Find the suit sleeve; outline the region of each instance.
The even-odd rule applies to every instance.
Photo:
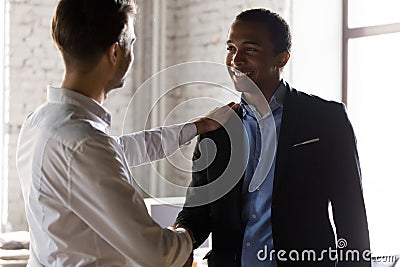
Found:
[[[350,266],[371,266],[369,260],[364,260],[365,257],[370,258],[369,252],[370,248],[368,228],[361,181],[361,173],[355,137],[351,124],[347,116],[344,104],[339,109],[332,113],[334,125],[331,136],[330,145],[330,150],[329,171],[332,175],[330,177],[330,195],[333,212],[333,216],[336,228],[338,243],[338,249],[342,249],[344,257],[339,258],[339,267]],[[358,262],[356,254],[360,255]],[[353,255],[352,251],[357,251]]]
[[[191,230],[195,239],[194,248],[199,247],[208,237],[210,233],[210,213],[208,204],[197,206],[193,206],[189,203],[197,203],[202,202],[197,199],[203,196],[197,195],[193,188],[207,184],[208,179],[207,168],[204,168],[204,161],[206,161],[207,153],[206,147],[200,151],[200,141],[202,138],[201,136],[197,141],[193,155],[193,166],[192,179],[187,191],[185,204],[183,210],[179,213],[175,223],[175,225],[180,225]]]

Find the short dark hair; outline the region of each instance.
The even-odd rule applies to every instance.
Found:
[[[277,54],[287,51],[289,52],[291,48],[291,36],[290,29],[287,23],[280,15],[269,10],[262,8],[254,9],[246,10],[242,12],[236,16],[236,21],[246,21],[259,22],[264,24],[268,27],[270,34],[271,41],[274,45],[274,52]]]
[[[134,0],[59,0],[52,22],[52,37],[56,45],[60,51],[67,66],[73,64],[79,64],[83,63],[91,65],[97,63],[100,55],[106,51],[109,46],[116,42],[119,42],[123,36],[125,27],[128,22],[128,17],[132,14],[134,19],[137,12],[137,7]]]

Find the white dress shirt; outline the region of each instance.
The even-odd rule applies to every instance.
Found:
[[[92,99],[73,91],[49,86],[47,102],[27,117],[20,134],[17,150],[17,166],[25,203],[25,207],[31,235],[30,258],[30,266],[148,266],[153,267],[168,266],[182,266],[188,258],[192,250],[191,236],[183,229],[176,231],[161,228],[148,214],[143,199],[134,188],[130,167],[160,159],[171,154],[196,135],[196,127],[193,123],[163,127],[117,137],[108,134],[111,118],[109,112]]]

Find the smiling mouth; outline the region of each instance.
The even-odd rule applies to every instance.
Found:
[[[248,72],[243,72],[233,68],[231,68],[231,72],[232,72],[234,76],[239,77],[249,76],[253,74],[253,72],[247,71]]]

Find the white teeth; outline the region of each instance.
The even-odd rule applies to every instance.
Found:
[[[239,77],[248,76],[252,74],[251,72],[241,72],[235,69],[232,69],[233,72],[235,76]]]

